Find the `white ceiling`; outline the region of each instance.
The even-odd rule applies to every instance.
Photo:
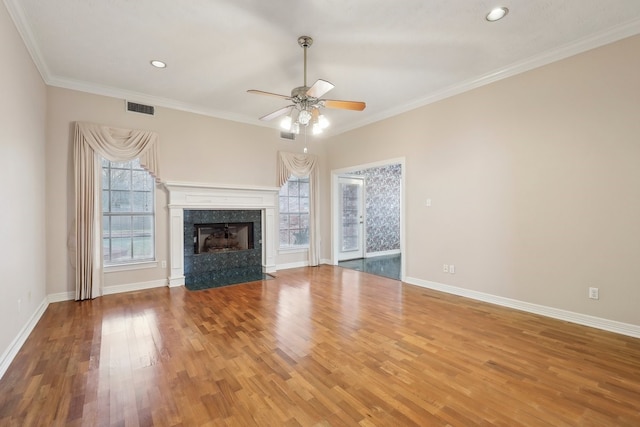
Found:
[[[330,134],[343,132],[464,91],[640,32],[640,0],[402,0],[55,0],[4,0],[47,84],[250,123],[277,127],[277,122],[261,123],[257,118],[287,105],[285,100],[245,93],[249,88],[288,95],[295,86],[303,86],[303,51],[296,41],[301,34],[313,37],[314,43],[308,52],[308,85],[321,77],[337,86],[325,98],[366,101],[366,111],[325,110],[325,114],[332,123]],[[494,6],[506,6],[511,10],[505,19],[490,24],[484,17]],[[165,70],[154,69],[148,61],[159,58],[169,64]]]

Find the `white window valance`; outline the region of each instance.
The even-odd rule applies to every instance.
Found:
[[[128,161],[139,157],[141,166],[147,170],[159,182],[159,176],[157,156],[158,135],[153,132],[142,130],[132,130],[115,128],[97,124],[77,122],[76,127],[75,140],[86,144],[97,154],[111,161]]]

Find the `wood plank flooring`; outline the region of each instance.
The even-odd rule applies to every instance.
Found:
[[[532,426],[640,426],[640,340],[424,289],[389,279],[331,266],[280,271],[274,280],[192,292],[182,288],[164,288],[106,296],[93,301],[52,303],[0,382],[0,426],[470,426],[475,425]]]

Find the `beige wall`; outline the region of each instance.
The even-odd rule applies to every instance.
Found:
[[[276,151],[301,151],[301,144],[281,139],[277,130],[243,124],[165,108],[156,108],[156,115],[152,117],[125,111],[124,100],[58,88],[48,87],[47,203],[48,213],[47,234],[47,292],[53,294],[73,291],[73,272],[69,264],[66,243],[73,212],[72,157],[72,133],[74,121],[88,121],[116,127],[153,130],[160,136],[159,160],[162,180],[244,186],[276,186]],[[105,274],[105,287],[162,280],[166,280],[169,272],[159,264],[158,268]],[[161,186],[157,194],[157,260],[167,260],[168,247],[167,195]],[[294,263],[306,259],[306,253],[278,256],[277,264]],[[308,152],[324,157],[321,146],[317,145]]]
[[[327,170],[406,156],[406,275],[410,277],[640,326],[640,262],[640,120],[640,37],[634,37],[534,70],[333,138],[329,144]],[[600,287],[600,301],[587,299],[587,287]],[[442,273],[442,264],[455,264],[456,275]],[[426,198],[432,199],[432,207],[425,207]]]
[[[0,56],[3,64],[0,69],[0,179],[2,183],[0,194],[0,271],[2,275],[0,282],[0,362],[12,342],[45,300],[45,237],[45,86],[5,8],[4,3],[0,3]]]

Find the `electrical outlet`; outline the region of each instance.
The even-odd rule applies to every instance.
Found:
[[[449,265],[449,273],[451,274],[455,274],[455,265]]]
[[[443,264],[443,271],[444,273],[448,273],[449,271],[449,265],[447,264]]]
[[[162,260],[164,261],[161,261],[161,268],[165,269],[167,266],[166,260]]]
[[[598,300],[599,298],[599,288],[593,287],[591,287],[590,286],[588,295],[590,299],[593,299]]]

